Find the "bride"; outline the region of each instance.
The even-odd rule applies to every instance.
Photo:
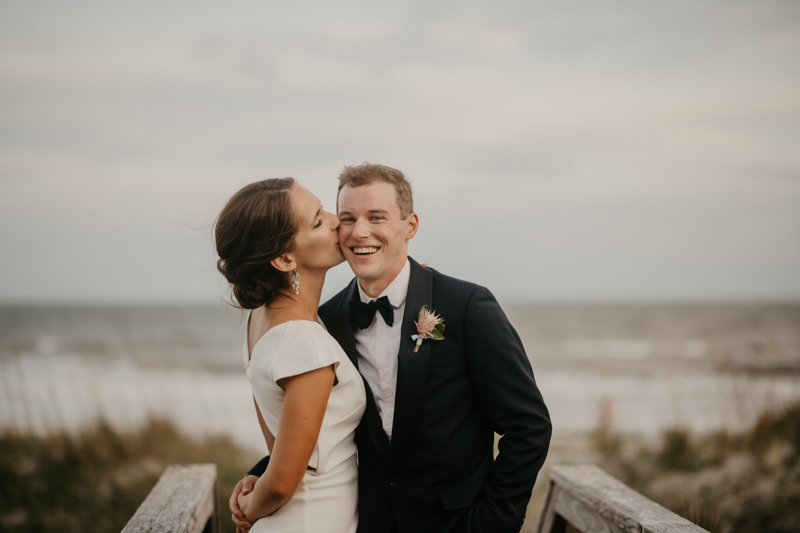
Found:
[[[254,524],[250,532],[355,532],[358,524],[357,466],[354,433],[365,409],[366,397],[362,379],[346,354],[318,321],[317,312],[326,270],[345,261],[338,244],[338,217],[324,210],[316,196],[290,178],[264,180],[245,186],[228,201],[214,227],[219,269],[230,284],[237,305],[250,311],[243,355],[260,425],[271,457],[265,472],[258,480],[251,492],[240,494],[238,502],[247,522]]]

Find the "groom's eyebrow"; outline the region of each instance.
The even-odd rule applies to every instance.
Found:
[[[375,209],[371,210],[368,210],[367,213],[368,215],[377,214],[383,214],[385,215],[389,213],[388,211],[379,209]],[[338,216],[352,216],[351,212],[347,210],[343,210],[339,211]]]

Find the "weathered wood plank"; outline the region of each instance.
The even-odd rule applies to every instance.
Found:
[[[125,527],[122,533],[201,533],[210,519],[214,522],[215,514],[216,486],[217,471],[215,464],[195,464],[193,465],[175,465],[169,466],[145,500]]]
[[[656,524],[648,526],[643,526],[642,531],[644,533],[688,533],[705,532],[708,531],[690,522],[689,524],[670,524],[668,523]]]
[[[552,481],[551,481],[546,494],[545,500],[538,522],[536,530],[538,532],[542,532],[551,533],[553,529],[553,523],[555,519],[555,510],[553,496],[554,489]]]
[[[557,465],[550,468],[550,475],[553,489],[559,489],[554,495],[555,511],[583,531],[605,531],[627,533],[701,533],[706,531],[633,490],[594,465]],[[602,521],[609,529],[599,526],[597,520]]]
[[[575,498],[556,484],[554,487],[554,509],[556,513],[564,518],[578,530],[587,533],[639,533],[638,526],[633,530],[620,528],[603,516],[596,510],[585,503]]]

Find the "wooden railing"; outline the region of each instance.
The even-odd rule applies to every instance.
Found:
[[[217,493],[216,489],[217,471],[215,464],[195,464],[191,465],[173,465],[168,467],[142,504],[121,533],[216,533],[218,529],[218,517],[216,509]]]
[[[572,532],[597,533],[700,533],[707,531],[643,496],[594,465],[558,465],[550,467],[550,483],[543,511],[538,522],[537,533],[568,533]]]
[[[641,495],[594,465],[557,465],[550,468],[550,482],[543,511],[538,522],[537,533],[702,533],[707,531]],[[212,464],[176,465],[168,467],[155,486],[123,530],[124,533],[216,533],[218,526],[216,482],[217,476],[216,466]]]

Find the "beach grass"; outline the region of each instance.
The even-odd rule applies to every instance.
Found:
[[[787,533],[800,531],[800,403],[775,412],[764,412],[749,430],[741,433],[721,432],[699,435],[677,428],[664,432],[658,444],[650,444],[601,431],[595,435],[595,444],[601,456],[600,466],[646,496],[714,533],[732,533],[756,531],[763,533]]]
[[[211,462],[217,464],[221,531],[235,531],[227,513],[227,499],[235,484],[258,458],[236,445],[229,437],[191,438],[177,430],[173,422],[153,420],[133,433],[118,432],[105,422],[76,434],[60,433],[44,436],[7,432],[0,435],[0,531],[120,532],[168,465]],[[664,432],[657,444],[617,434],[605,427],[593,436],[599,466],[643,494],[714,533],[760,532],[781,533],[800,531],[800,403],[778,412],[765,412],[749,431],[740,433],[722,432],[700,435],[678,428]]]
[[[180,433],[171,422],[154,420],[134,433],[120,433],[104,422],[75,435],[62,433],[45,436],[24,435],[11,432],[0,436],[0,532],[46,531],[100,533],[121,531],[169,464],[210,463],[217,464],[221,531],[233,531],[234,527],[228,518],[227,499],[236,483],[256,459],[252,453],[246,453],[225,436],[196,440]]]

